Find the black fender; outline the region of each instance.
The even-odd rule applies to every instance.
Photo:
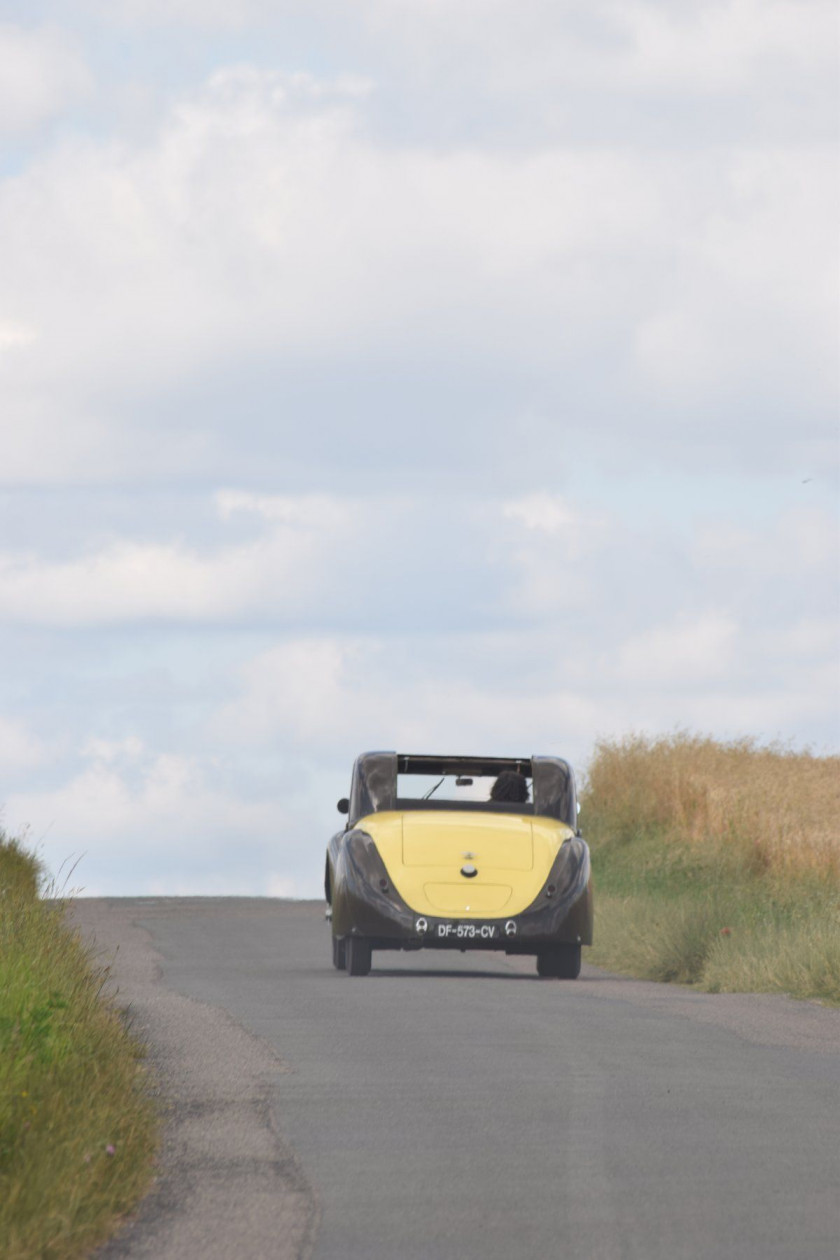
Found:
[[[593,902],[591,878],[591,863],[588,845],[579,835],[564,842],[558,852],[547,879],[538,896],[517,918],[517,943],[536,938],[549,938],[561,943],[579,943],[591,946],[593,938]]]
[[[371,836],[359,828],[340,834],[341,843],[330,850],[335,856],[331,888],[333,933],[337,936],[355,935],[398,940],[414,935],[415,912],[411,910],[394,888],[389,874]]]

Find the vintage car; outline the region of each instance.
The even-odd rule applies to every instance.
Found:
[[[589,850],[578,830],[574,774],[567,761],[552,757],[508,758],[412,755],[372,751],[356,758],[349,797],[338,801],[338,810],[348,816],[346,827],[331,838],[327,852],[325,878],[327,917],[331,922],[334,965],[354,976],[369,974],[374,950],[446,949],[495,951],[535,956],[539,976],[574,980],[580,971],[581,946],[592,942],[593,914]]]

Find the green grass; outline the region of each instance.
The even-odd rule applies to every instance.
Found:
[[[0,831],[0,1254],[6,1260],[36,1257],[52,1260],[81,1256],[112,1232],[119,1217],[132,1208],[150,1184],[157,1139],[157,1115],[149,1092],[140,1044],[132,1037],[114,1004],[101,995],[107,974],[93,964],[78,936],[66,924],[63,903],[37,897],[42,872],[34,858]]]
[[[634,739],[598,748],[591,769],[580,825],[591,846],[596,897],[595,943],[588,956],[598,965],[641,978],[692,985],[710,992],[779,992],[840,1005],[840,882],[837,877],[837,758],[819,759],[740,743],[732,746],[678,736],[650,742]],[[804,814],[809,820],[807,835],[797,835],[796,819]]]

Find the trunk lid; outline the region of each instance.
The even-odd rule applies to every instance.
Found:
[[[532,870],[534,861],[532,822],[527,816],[487,813],[483,815],[414,811],[403,813],[402,860],[405,867],[449,868],[453,876],[460,877],[461,867],[466,863],[474,864],[480,875],[492,872]]]

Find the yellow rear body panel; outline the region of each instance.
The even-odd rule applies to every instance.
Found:
[[[373,839],[396,891],[415,913],[433,916],[450,915],[468,919],[520,914],[534,901],[545,883],[560,846],[575,833],[569,826],[545,817],[504,813],[418,810],[380,812],[359,820],[355,827],[368,833]],[[460,873],[465,864],[474,867],[477,873],[469,879]]]

